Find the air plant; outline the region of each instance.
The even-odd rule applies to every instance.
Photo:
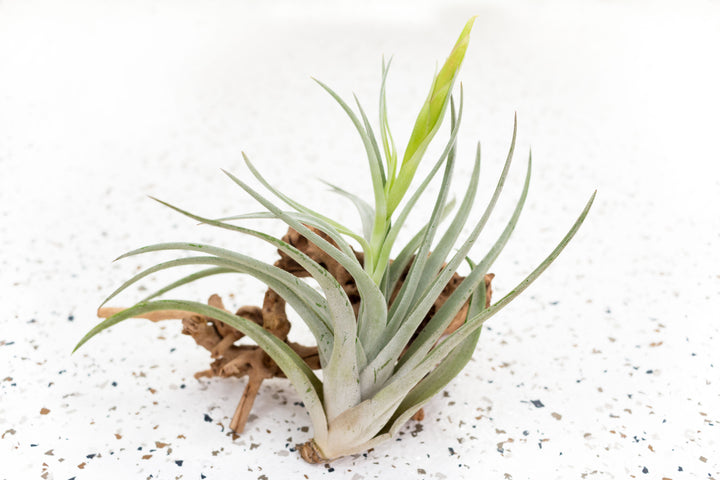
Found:
[[[195,265],[204,268],[165,287],[134,306],[105,319],[83,337],[76,349],[100,332],[128,318],[160,310],[177,310],[215,318],[249,336],[274,360],[293,385],[309,413],[315,436],[300,449],[307,461],[322,461],[365,451],[394,436],[405,422],[459,373],[469,361],[478,342],[482,325],[526,289],[556,258],[578,230],[593,203],[594,193],[566,235],[539,266],[498,302],[486,306],[485,275],[506,244],[518,220],[528,192],[532,157],[528,158],[523,189],[506,226],[487,253],[478,261],[470,260],[471,250],[496,205],[510,168],[515,146],[517,124],[515,120],[509,152],[493,195],[467,237],[459,241],[477,193],[480,167],[479,144],[467,189],[447,228],[441,232],[438,225],[453,209],[448,199],[455,160],[456,138],[462,117],[463,97],[461,86],[457,111],[450,95],[467,48],[474,18],[467,22],[443,67],[436,74],[401,159],[388,126],[385,86],[390,62],[383,61],[379,108],[379,137],[374,132],[365,112],[356,97],[357,113],[325,84],[318,82],[345,111],[362,139],[370,168],[374,200],[372,204],[335,186],[334,191],[352,200],[362,220],[362,234],[307,207],[277,190],[243,154],[249,172],[282,204],[262,194],[228,171],[227,176],[266,209],[262,212],[221,219],[204,218],[164,202],[160,202],[195,221],[259,238],[275,247],[303,267],[319,286],[319,290],[284,270],[235,251],[198,243],[161,243],[131,251],[120,258],[152,252],[175,250],[199,254],[162,263],[135,275],[110,296],[108,300],[147,275],[176,266]],[[316,340],[322,373],[322,381],[293,349],[253,321],[206,304],[185,300],[154,300],[158,295],[197,279],[223,273],[239,273],[254,276],[280,295],[300,316]],[[297,248],[273,236],[237,224],[247,218],[274,218],[283,222],[323,250],[347,270],[357,285],[361,301],[357,317],[343,288],[329,272]],[[405,246],[395,246],[401,230],[427,187],[442,169],[443,173],[435,204],[425,224]],[[442,152],[415,190],[409,189],[425,153],[449,109],[451,132]],[[466,261],[471,271],[424,327],[420,324],[454,272]],[[465,321],[455,332],[445,334],[449,323],[469,303]],[[364,254],[361,260],[348,242],[356,242]],[[400,276],[408,267],[407,273],[400,285]],[[399,286],[397,294],[391,302],[391,294]]]

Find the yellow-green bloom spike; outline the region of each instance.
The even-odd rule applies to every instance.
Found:
[[[410,185],[418,166],[430,142],[439,128],[446,109],[450,101],[450,95],[452,87],[465,55],[469,42],[469,35],[476,17],[473,17],[467,22],[446,62],[435,77],[429,94],[417,118],[404,154],[400,171],[389,192],[387,213],[388,219],[399,204]]]

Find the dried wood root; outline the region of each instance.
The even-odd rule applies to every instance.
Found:
[[[209,369],[195,374],[196,378],[217,376],[222,377],[248,377],[247,384],[230,423],[230,429],[238,433],[244,430],[251,410],[262,383],[265,379],[285,376],[273,360],[258,345],[235,345],[235,342],[243,337],[243,333],[211,317],[195,315],[182,318],[183,333],[192,336],[197,344],[209,350],[214,360]],[[311,368],[316,369],[320,367],[317,348],[304,346],[288,341],[287,336],[290,330],[290,323],[286,317],[284,300],[272,290],[268,289],[265,295],[263,307],[245,306],[239,309],[236,314],[256,323],[287,343]],[[212,295],[207,304],[227,311],[218,295]]]

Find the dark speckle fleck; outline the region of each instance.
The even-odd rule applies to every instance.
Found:
[[[69,315],[67,319],[71,322],[74,321],[74,315]]]
[[[453,448],[452,447],[448,447],[448,448],[450,455],[455,455],[455,452]]]
[[[183,460],[176,460],[175,463],[180,467],[182,467],[183,463]]]
[[[647,467],[643,467],[642,472],[642,473],[646,474],[649,473],[649,469],[648,471]]]
[[[683,470],[683,469],[680,465],[678,468],[678,471],[682,472]]]
[[[652,371],[654,370],[650,369],[646,371],[646,374],[651,374],[654,372]]]
[[[86,455],[87,460],[88,459],[92,459],[97,455],[94,453],[92,454],[90,454]]]
[[[537,408],[543,408],[544,406],[544,404],[539,400],[531,400],[531,403]]]
[[[113,387],[117,387],[117,385],[118,385],[116,381],[113,381],[112,384]]]
[[[525,430],[521,433],[525,436],[529,435],[529,431],[527,430]]]
[[[207,422],[212,422],[213,419],[207,414],[204,414],[204,421]]]

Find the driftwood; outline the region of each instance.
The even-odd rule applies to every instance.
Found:
[[[235,345],[236,341],[244,337],[243,333],[215,319],[180,310],[167,310],[150,313],[140,317],[155,321],[170,319],[182,319],[182,333],[192,336],[196,343],[209,351],[213,360],[209,369],[196,373],[194,377],[248,377],[248,381],[230,424],[230,429],[238,433],[243,431],[261,384],[265,379],[285,376],[272,359],[258,345]],[[289,341],[288,336],[291,326],[285,311],[285,301],[271,289],[267,289],[262,306],[243,306],[235,314],[255,322],[287,344],[313,369],[319,369],[320,365],[317,347],[305,346]],[[293,229],[289,229],[283,240],[297,248],[325,268],[335,278],[345,291],[357,315],[360,304],[360,297],[353,278],[337,261]],[[418,329],[422,329],[428,321],[454,291],[464,278],[455,273],[438,297]],[[280,258],[274,265],[298,277],[308,277],[309,273],[287,255],[279,251]],[[445,333],[450,333],[460,327],[465,320],[468,307],[467,302],[448,327]],[[207,304],[227,311],[219,295],[211,295]],[[486,296],[486,307],[490,302],[492,273],[485,276]],[[103,308],[98,311],[98,317],[105,318],[122,310],[117,308]],[[409,270],[409,264],[403,273],[390,301],[394,300]],[[421,421],[425,414],[421,408],[412,418]],[[320,231],[312,229],[333,244],[332,240]],[[355,251],[356,256],[362,264],[363,254]]]

